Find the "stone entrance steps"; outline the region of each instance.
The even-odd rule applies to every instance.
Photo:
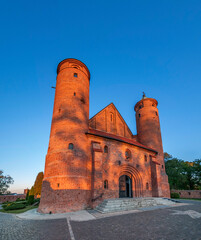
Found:
[[[175,201],[170,200],[172,199],[164,198],[153,198],[149,197],[151,198],[125,198],[111,199],[107,199],[105,200],[94,209],[97,211],[103,213],[117,212],[122,211],[126,211],[133,210],[146,207],[161,205],[170,205],[175,204]]]

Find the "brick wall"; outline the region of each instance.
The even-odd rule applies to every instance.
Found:
[[[201,199],[201,190],[171,190],[171,193],[175,193],[173,192],[179,193],[181,199],[182,198],[196,198]]]
[[[49,144],[46,160],[40,205],[38,211],[45,213],[53,213],[73,211],[84,209],[91,205],[93,207],[106,198],[118,198],[121,192],[125,193],[125,197],[148,197],[152,196],[154,191],[154,196],[169,197],[169,186],[167,176],[165,172],[160,126],[157,107],[157,101],[154,99],[146,98],[137,103],[135,107],[137,119],[137,130],[138,136],[133,137],[132,133],[122,117],[114,105],[110,104],[91,119],[89,121],[89,86],[90,74],[88,69],[81,61],[74,59],[66,59],[58,65],[57,72],[57,79],[53,113]],[[129,183],[121,184],[120,177],[126,175]],[[97,132],[107,133],[107,136],[98,134]],[[154,175],[151,168],[151,163],[154,167]],[[105,187],[105,182],[108,182],[108,187]],[[140,142],[133,143],[133,139]],[[104,147],[108,148],[107,152]],[[132,196],[129,192],[133,192]]]
[[[18,198],[25,199],[26,195],[22,194],[17,194],[19,195],[0,195],[0,203],[3,203],[8,201],[9,202],[18,200],[16,199]]]

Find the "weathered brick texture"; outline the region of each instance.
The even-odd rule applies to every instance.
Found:
[[[78,60],[72,59],[66,59],[58,65],[57,74],[58,72],[52,121],[48,151],[46,157],[45,170],[39,211],[46,213],[66,212],[84,209],[88,207],[94,207],[106,198],[131,197],[141,197],[160,196],[169,197],[169,186],[167,177],[164,166],[163,151],[158,113],[157,100],[149,98],[144,98],[135,105],[137,127],[137,135],[133,135],[131,131],[113,103],[109,105],[94,116],[93,118],[89,119],[89,86],[90,74],[86,66]],[[120,177],[126,175],[125,180],[119,181]]]
[[[0,203],[7,202],[9,202],[16,201],[18,198],[25,199],[26,195],[24,194],[19,194],[15,195],[0,195]]]
[[[171,190],[171,193],[175,193],[173,192],[179,193],[180,197],[183,198],[194,198],[201,199],[201,190]]]

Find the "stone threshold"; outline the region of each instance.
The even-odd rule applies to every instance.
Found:
[[[161,205],[145,207],[132,210],[119,211],[106,213],[102,213],[98,211],[94,210],[86,210],[97,219],[108,217],[123,215],[127,214],[138,213],[142,212],[149,211],[157,210],[167,208],[178,207],[187,205],[191,205],[188,203],[175,203],[177,204],[167,205]]]

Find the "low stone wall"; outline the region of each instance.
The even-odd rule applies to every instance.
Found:
[[[25,199],[26,195],[22,194],[17,194],[19,195],[0,195],[0,203],[3,203],[8,201],[9,202],[18,200],[16,199],[18,198]]]
[[[196,198],[201,199],[201,190],[171,190],[171,193],[175,193],[173,192],[179,193],[181,199],[182,198]]]

